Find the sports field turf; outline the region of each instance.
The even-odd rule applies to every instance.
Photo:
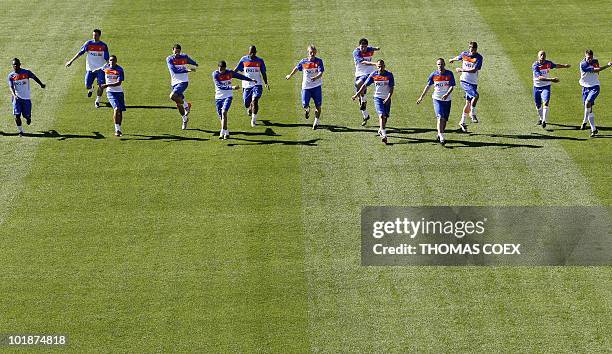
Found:
[[[17,138],[6,86],[0,104],[3,119],[0,129],[0,333],[63,333],[69,335],[69,350],[77,352],[223,351],[361,351],[604,352],[612,348],[612,272],[610,267],[361,267],[359,214],[362,206],[486,205],[612,205],[610,104],[612,99],[612,68],[601,73],[601,92],[594,110],[601,135],[591,140],[586,131],[575,130],[582,118],[578,63],[589,46],[604,65],[611,59],[612,13],[609,2],[590,7],[578,0],[541,4],[525,1],[372,1],[366,6],[350,1],[184,1],[179,3],[145,0],[80,2],[2,0],[0,46],[5,77],[11,70],[10,59],[17,57],[49,86],[43,91],[32,81],[33,125],[25,129],[34,136]],[[414,104],[439,56],[449,58],[466,49],[468,40],[477,40],[485,62],[479,80],[481,124],[470,126],[472,134],[447,133],[447,148],[435,143],[435,123],[429,95],[420,106]],[[219,141],[211,73],[222,58],[232,67],[253,43],[267,63],[271,91],[263,94],[258,128],[251,128],[238,96],[229,114],[231,140]],[[363,129],[357,105],[351,101],[354,68],[351,54],[361,36],[382,49],[376,57],[384,59],[397,80],[390,122],[390,146],[382,146],[372,124]],[[63,64],[74,55],[96,26],[126,72],[123,138],[112,137],[111,109],[95,108],[83,89],[84,57],[67,69]],[[322,129],[312,131],[299,106],[300,76],[284,79],[312,41],[325,63]],[[176,42],[201,65],[191,76],[187,97],[193,104],[189,131],[180,131],[180,118],[169,99],[169,74],[164,60]],[[549,59],[573,66],[553,73],[562,80],[554,86],[548,129],[534,125],[537,117],[531,98],[531,66],[539,49],[546,49]],[[449,128],[457,128],[462,92],[456,90]]]

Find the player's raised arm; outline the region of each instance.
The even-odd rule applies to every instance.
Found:
[[[600,72],[612,66],[612,62],[607,63],[609,64],[596,68],[592,68],[594,69],[592,71],[596,73]]]
[[[456,57],[451,58],[447,61],[449,61],[449,63],[454,63],[456,61],[461,61],[461,54],[460,54]]]
[[[234,71],[232,71],[232,77],[240,80],[252,82],[256,82],[256,80],[252,79]]]

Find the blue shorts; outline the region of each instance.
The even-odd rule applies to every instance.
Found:
[[[475,84],[468,83],[464,81],[461,81],[461,86],[462,88],[465,92],[465,99],[470,100],[477,96],[478,96],[477,87],[477,85]]]
[[[31,116],[31,100],[27,99],[15,98],[12,99],[13,109],[13,115],[18,116],[22,115],[26,118],[30,118]]]
[[[443,101],[435,99],[433,99],[433,104],[436,117],[436,118],[441,119],[448,121],[449,115],[450,117],[451,105],[451,101]]]
[[[534,101],[537,108],[540,108],[542,105],[542,103],[547,104],[550,100],[551,89],[551,85],[547,85],[549,86],[539,87],[533,87],[533,91]]]
[[[87,89],[91,89],[93,86],[93,81],[97,79],[98,86],[100,86],[105,83],[105,76],[104,72],[100,69],[99,70],[93,71],[86,71],[85,76],[85,85]]]
[[[184,99],[184,93],[186,90],[188,86],[188,82],[182,82],[172,86],[172,94],[176,94],[177,95],[181,98]]]
[[[375,109],[378,115],[385,117],[389,117],[390,113],[391,105],[391,100],[389,99],[385,105],[384,100],[383,98],[374,97],[373,100],[374,101]]]
[[[223,111],[228,112],[231,106],[232,101],[233,97],[228,97],[220,99],[215,99],[217,112],[220,118]]]
[[[255,85],[255,86],[243,89],[243,98],[245,107],[249,107],[253,98],[259,98],[262,96],[263,90],[263,86],[261,85]]]
[[[322,103],[322,85],[309,89],[302,89],[302,105],[304,108],[308,107],[311,99],[311,97],[314,102],[315,106],[320,107],[321,107]]]
[[[124,93],[122,92],[108,92],[107,90],[107,97],[109,101],[109,102],[113,108],[114,109],[121,111],[126,111],[126,109],[124,97]]]
[[[593,106],[595,102],[595,100],[598,96],[600,92],[600,87],[598,84],[597,86],[589,87],[584,87],[582,88],[582,92],[583,102],[590,102]]]
[[[357,91],[361,86],[367,79],[369,75],[363,75],[355,78],[355,90]],[[367,93],[367,86],[366,88],[363,92],[364,94]],[[359,85],[359,86],[356,85],[360,84]]]

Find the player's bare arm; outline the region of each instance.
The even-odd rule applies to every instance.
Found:
[[[297,69],[297,67],[294,67],[292,71],[285,77],[286,79],[287,80],[288,80],[296,73]]]
[[[384,101],[382,102],[386,104],[391,98],[393,94],[394,90],[394,89],[395,88],[391,87],[389,92],[387,96],[384,100]]]
[[[432,85],[428,85],[428,84],[424,87],[423,91],[417,100],[416,103],[419,104],[421,103],[424,97],[429,90]]]
[[[472,69],[466,69],[460,68],[456,68],[456,72],[459,73],[465,72],[466,73],[476,73],[479,69],[474,68]]]
[[[83,54],[80,53],[76,53],[74,57],[69,60],[65,65],[66,67],[70,67],[73,62]]]
[[[454,89],[454,86],[450,86],[449,90],[445,94],[440,97],[444,100],[448,99],[449,95],[450,96]]]
[[[598,68],[594,68],[593,71],[597,73],[602,71],[612,66],[612,62],[608,62],[608,64]]]
[[[311,78],[312,81],[316,81],[317,80],[323,76],[323,72],[319,72],[319,73]]]

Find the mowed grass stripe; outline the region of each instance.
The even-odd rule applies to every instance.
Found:
[[[554,20],[546,33],[536,38],[530,37],[532,22],[528,18],[522,3],[491,4],[476,2],[479,11],[497,35],[514,67],[525,66],[532,62],[534,53],[543,48],[547,50],[550,58],[562,63],[571,63],[574,68],[564,71],[559,70],[555,75],[561,77],[562,83],[553,89],[553,102],[552,129],[546,134],[560,144],[582,174],[576,182],[588,188],[594,201],[584,199],[584,191],[580,191],[575,202],[567,205],[578,205],[585,202],[608,205],[610,178],[605,166],[609,165],[610,148],[603,139],[585,139],[587,132],[558,129],[574,126],[581,122],[575,118],[580,115],[580,88],[575,85],[578,75],[578,67],[571,61],[581,50],[577,48],[578,43],[587,42],[596,48],[610,41],[605,35],[594,42],[590,32],[580,25],[581,21],[592,21],[594,26],[605,23],[605,15],[599,14],[595,18],[591,12],[577,9],[574,2],[566,1],[559,4],[550,15]],[[547,284],[542,292],[530,292],[525,303],[525,311],[536,314],[535,321],[524,324],[525,330],[541,335],[528,340],[535,346],[545,345],[546,341],[542,333],[563,332],[564,343],[560,344],[577,350],[597,351],[609,347],[610,315],[608,310],[612,296],[612,288],[608,280],[610,271],[609,267],[534,269],[532,279],[524,278],[523,282],[536,279]],[[560,165],[558,173],[563,177],[547,176],[540,180],[542,184],[550,185],[552,194],[575,195],[575,185],[568,183],[563,171],[564,165]],[[520,76],[524,91],[528,96],[531,92],[531,73],[525,69]],[[606,100],[605,95],[598,103],[600,113],[598,123],[605,135],[605,120],[601,119]],[[515,50],[516,38],[527,39],[520,46],[523,50]],[[541,164],[556,164],[559,160],[542,158]],[[518,334],[513,337],[519,346],[524,339]],[[500,20],[498,13],[513,14]],[[605,90],[606,81],[602,79],[602,85]],[[551,52],[556,54],[557,59],[551,56]],[[507,31],[508,26],[515,30]]]
[[[58,106],[67,93],[66,87],[75,74],[74,70],[68,71],[63,67],[65,53],[72,50],[70,31],[66,31],[66,24],[78,31],[88,32],[90,26],[83,23],[83,17],[90,9],[89,5],[85,7],[69,4],[59,8],[42,1],[36,1],[25,7],[16,2],[5,3],[1,6],[6,10],[5,15],[7,19],[12,18],[21,21],[28,19],[36,19],[37,25],[26,24],[27,30],[16,35],[13,26],[0,26],[0,36],[7,39],[2,41],[3,63],[3,78],[12,70],[11,61],[13,57],[20,58],[23,68],[30,69],[48,86],[43,90],[34,81],[30,80],[33,107],[32,114],[32,126],[27,126],[22,118],[25,132],[39,134],[52,128],[57,112]],[[0,186],[0,225],[4,222],[15,200],[24,186],[24,180],[28,175],[34,161],[39,143],[44,140],[30,137],[21,138],[14,136],[17,132],[12,113],[12,106],[5,79],[3,91],[7,92],[0,103],[0,109],[4,117],[1,130],[3,143],[0,148],[4,167],[0,171],[0,178],[3,182]],[[64,13],[64,11],[74,11],[75,15],[66,22],[54,21],[52,16]],[[98,6],[106,6],[107,2],[103,1]]]
[[[487,125],[482,133],[478,126],[474,128],[477,138],[481,134],[512,139],[522,143],[537,143],[543,147],[535,149],[521,149],[518,158],[522,158],[529,169],[528,175],[522,176],[522,180],[532,182],[531,187],[537,195],[531,197],[536,205],[598,205],[599,201],[584,182],[585,178],[579,168],[555,137],[539,130],[535,123],[529,87],[525,87],[504,48],[498,41],[495,33],[480,15],[476,6],[472,5],[457,8],[459,17],[464,18],[475,17],[479,21],[470,25],[474,37],[478,40],[481,51],[486,54],[484,70],[480,74],[481,89],[480,113],[484,125],[492,118],[494,124]],[[514,181],[505,181],[509,189],[510,195],[523,195],[519,180]],[[497,177],[501,178],[508,173],[508,169],[502,169]],[[521,165],[520,161],[511,160],[511,165]],[[520,201],[508,204],[521,205]]]
[[[262,13],[271,18],[286,18],[287,9],[275,4],[253,5],[245,19],[254,30],[248,33],[238,25],[229,32],[225,20],[228,3],[216,6],[194,2],[185,4],[194,16],[181,17],[185,30],[180,36],[166,30],[176,9],[170,4],[153,8],[144,1],[112,9],[102,25],[108,44],[126,71],[126,100],[128,105],[168,106],[169,80],[164,59],[176,41],[202,65],[192,76],[188,96],[194,103],[190,131],[179,131],[180,119],[173,109],[127,109],[124,139],[111,138],[110,109],[95,110],[82,94],[81,81],[74,78],[54,129],[80,136],[93,136],[94,130],[108,138],[51,140],[41,153],[47,158],[37,161],[30,186],[2,233],[14,236],[5,255],[16,279],[28,276],[31,284],[12,285],[12,291],[26,301],[12,304],[15,312],[20,314],[33,302],[39,302],[26,321],[32,324],[44,317],[57,321],[56,308],[47,302],[54,299],[66,308],[61,329],[72,334],[74,348],[173,349],[199,348],[204,350],[247,351],[259,348],[300,350],[304,345],[306,304],[303,274],[303,245],[301,237],[299,174],[294,143],[298,142],[294,129],[274,126],[249,127],[237,93],[231,112],[233,139],[224,143],[212,138],[218,128],[210,74],[223,57],[232,67],[255,39],[263,38],[258,47],[269,65],[273,90],[264,96],[261,118],[283,123],[288,118],[283,108],[285,87],[278,74],[291,64],[282,56],[287,50],[276,35],[288,33],[281,20],[259,27]],[[151,10],[147,26],[125,18],[140,18],[143,10]],[[24,222],[31,228],[27,236],[19,231]],[[35,280],[45,279],[52,273],[53,278],[34,287]],[[8,324],[12,328],[21,315],[14,315]],[[137,41],[134,33],[147,37]]]
[[[532,36],[538,25],[532,21],[532,11],[527,1],[494,3],[475,2],[491,28],[497,32],[499,40],[504,46],[526,89],[530,90],[532,85],[530,65],[535,59],[536,53],[542,49],[546,50],[549,59],[559,63],[569,63],[573,68],[553,70],[553,75],[560,78],[561,82],[552,86],[551,110],[546,134],[553,136],[555,140],[560,142],[567,152],[579,166],[586,179],[581,182],[587,183],[602,204],[607,205],[611,203],[611,191],[609,187],[612,181],[608,168],[610,164],[611,149],[608,143],[610,125],[606,116],[606,109],[610,104],[610,95],[606,94],[612,87],[608,71],[600,74],[601,93],[595,106],[596,122],[600,129],[600,138],[594,139],[587,138],[590,131],[580,131],[576,130],[582,121],[583,111],[581,88],[578,83],[579,75],[578,65],[583,56],[583,51],[588,47],[593,49],[601,62],[608,62],[610,55],[610,35],[612,31],[607,25],[612,19],[608,11],[594,12],[580,6],[578,2],[570,0],[564,0],[551,9],[547,29],[538,32],[538,36]],[[548,183],[557,185],[567,193],[568,189],[563,185],[565,180],[552,179]],[[535,110],[533,104],[525,109],[525,116],[534,119]],[[584,22],[589,23],[596,33],[584,29]],[[500,12],[507,15],[500,17]],[[569,16],[575,20],[568,21]]]
[[[506,64],[494,50],[501,48],[494,37],[479,37],[484,25],[482,20],[467,29],[460,16],[440,34],[431,25],[439,15],[437,8],[463,13],[458,7],[440,3],[409,4],[411,9],[400,5],[373,4],[383,13],[387,10],[397,15],[380,22],[364,22],[357,12],[345,12],[350,3],[325,3],[326,13],[305,9],[294,2],[294,32],[302,33],[295,45],[303,47],[311,41],[318,45],[321,58],[325,59],[327,73],[324,82],[324,124],[349,126],[349,129],[333,128],[313,133],[302,129],[305,138],[318,133],[323,139],[318,155],[304,153],[302,161],[308,260],[312,346],[316,349],[365,348],[439,348],[489,346],[500,338],[510,341],[510,335],[542,335],[512,327],[504,319],[507,312],[499,310],[500,306],[512,306],[531,292],[546,284],[545,280],[531,281],[530,269],[362,269],[358,267],[358,222],[360,205],[461,205],[466,204],[489,205],[572,204],[571,196],[548,196],[545,187],[524,182],[536,179],[542,173],[529,152],[548,148],[548,142],[535,141],[522,123],[513,122],[506,115],[516,118],[521,115],[513,107],[507,112],[495,106],[507,96],[489,87],[498,85],[498,76],[491,73]],[[437,56],[449,57],[455,55],[474,37],[484,49],[486,70],[482,75],[480,113],[484,123],[472,127],[482,135],[467,136],[448,133],[452,155],[433,143],[433,115],[430,102],[418,108],[413,103],[420,92]],[[368,132],[360,131],[358,108],[347,103],[351,94],[353,70],[350,54],[360,36],[369,37],[371,44],[384,47],[380,54],[396,77],[397,85],[390,126],[413,128],[414,134],[391,133],[391,141],[410,142],[391,146],[401,148],[401,153],[381,146],[374,136],[375,128]],[[461,90],[456,91],[450,128],[455,128],[462,107]],[[515,315],[518,321],[534,320],[533,314],[519,309]],[[564,153],[554,148],[544,154],[564,161]],[[530,286],[523,288],[515,285],[515,278],[523,279]],[[517,86],[517,75],[512,73],[505,80]],[[542,311],[546,311],[545,303],[539,302],[535,305]],[[458,341],[452,333],[468,333]],[[542,333],[550,342],[555,333]],[[508,132],[514,136],[493,136],[500,132]],[[510,288],[513,292],[509,301],[504,297]],[[587,190],[586,204],[594,203]],[[523,102],[528,102],[528,94],[521,92]],[[366,141],[370,148],[359,151]],[[488,284],[481,279],[493,279]]]

